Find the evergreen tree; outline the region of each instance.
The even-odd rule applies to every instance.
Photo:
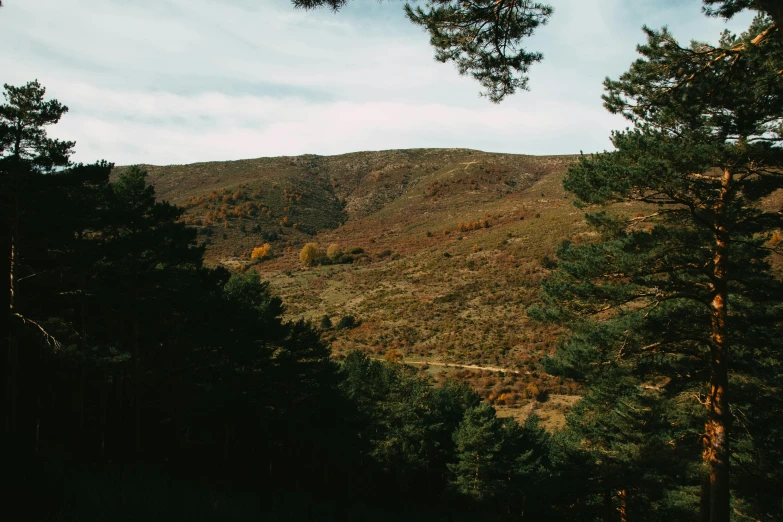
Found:
[[[480,0],[469,2],[450,0],[427,0],[422,7],[404,6],[406,15],[411,22],[424,28],[430,35],[430,42],[436,52],[436,60],[444,63],[450,61],[455,63],[460,74],[470,76],[477,80],[485,89],[482,95],[497,103],[518,90],[528,90],[528,73],[530,66],[544,58],[541,53],[528,51],[522,45],[524,39],[532,35],[539,26],[546,24],[553,11],[550,6],[539,2],[508,0]],[[348,0],[292,0],[294,7],[308,9],[324,7],[337,11],[345,5]]]
[[[709,15],[730,18],[736,14],[747,9],[751,9],[765,13],[769,15],[778,27],[783,27],[783,5],[776,0],[703,0],[705,5],[704,10]]]
[[[25,251],[27,237],[22,236],[22,231],[31,211],[35,210],[37,186],[41,176],[52,172],[55,168],[67,166],[74,143],[48,138],[45,127],[58,122],[69,109],[55,100],[45,101],[45,90],[36,80],[20,87],[4,84],[5,104],[0,105],[0,205],[3,249],[7,254],[3,268],[9,276],[8,290],[4,293],[3,306],[9,311],[2,320],[3,340],[5,345],[5,431],[13,433],[16,428],[18,389],[16,378],[19,354],[18,339],[20,330],[33,327],[43,338],[44,342],[51,344],[56,342],[37,320],[19,307],[19,279],[35,275],[25,265],[27,255]]]
[[[649,42],[638,49],[643,56],[618,81],[606,80],[606,108],[627,117],[636,128],[611,136],[617,151],[583,158],[567,174],[564,184],[583,204],[636,203],[638,214],[630,218],[615,211],[588,214],[587,221],[600,235],[598,241],[580,246],[565,244],[559,249],[560,267],[544,285],[544,297],[550,310],[539,314],[550,319],[571,321],[576,334],[560,351],[549,369],[573,376],[587,376],[616,368],[633,375],[636,386],[660,387],[672,400],[698,396],[704,406],[703,460],[709,471],[709,486],[703,489],[703,507],[713,522],[730,520],[729,479],[733,410],[729,393],[730,381],[754,380],[756,389],[770,393],[772,383],[764,378],[779,373],[780,342],[775,333],[780,310],[779,296],[783,286],[769,273],[770,235],[783,225],[782,213],[764,207],[764,198],[783,186],[783,151],[777,144],[783,140],[783,80],[778,72],[783,64],[783,40],[771,37],[778,29],[768,18],[758,17],[748,32],[738,37],[725,32],[718,46],[696,43],[682,48],[667,31],[646,30]]]
[[[448,472],[447,465],[453,458],[455,448],[452,436],[462,420],[466,410],[478,405],[479,399],[475,392],[466,386],[450,382],[436,389],[426,379],[411,373],[404,365],[373,361],[360,352],[351,352],[342,364],[345,378],[341,385],[343,392],[356,406],[360,424],[363,428],[360,438],[365,445],[362,450],[376,467],[378,480],[375,493],[393,488],[410,500],[421,502],[443,497]]]
[[[521,426],[512,418],[500,419],[491,405],[483,403],[465,411],[463,419],[453,434],[455,445],[453,462],[449,464],[451,486],[460,493],[482,504],[484,510],[489,509],[507,518],[513,519],[524,518],[535,519],[548,511],[544,499],[552,497],[547,490],[553,486],[548,477],[549,437],[538,424],[537,418],[533,415]]]
[[[464,418],[454,436],[457,453],[457,461],[449,467],[453,475],[452,484],[461,493],[480,501],[487,500],[497,496],[504,497],[508,494],[508,479],[510,471],[508,450],[507,431],[502,421],[496,417],[494,409],[491,405],[484,403],[466,411]]]
[[[589,391],[568,415],[566,429],[558,435],[555,454],[557,480],[568,493],[562,504],[575,506],[575,513],[562,512],[560,516],[601,520],[693,520],[698,503],[698,492],[701,467],[699,456],[696,451],[701,417],[693,419],[683,411],[683,397],[675,397],[651,383],[639,383],[637,368],[627,365],[609,367],[605,364],[582,376],[590,383]],[[597,357],[590,360],[594,364],[601,364]]]

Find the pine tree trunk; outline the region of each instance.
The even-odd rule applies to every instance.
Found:
[[[7,350],[6,433],[13,434],[16,430],[17,391],[18,341],[13,332],[13,321],[16,312],[15,305],[17,278],[17,269],[19,225],[19,180],[17,171],[21,157],[21,143],[22,131],[21,124],[17,123],[15,127],[16,132],[15,139],[15,145],[13,153],[14,162],[10,170],[12,199],[9,209],[9,310],[7,321]]]
[[[80,339],[81,357],[83,358],[80,363],[80,391],[79,414],[79,435],[82,442],[86,436],[84,432],[86,409],[85,405],[86,383],[86,360],[87,355],[86,344],[86,322],[85,299],[84,294],[86,287],[86,277],[83,260],[82,249],[79,249],[79,264],[81,268],[80,273],[80,289],[82,293],[80,301]],[[80,243],[84,235],[80,232],[78,238]]]
[[[79,440],[83,443],[85,439],[85,421],[86,409],[85,405],[86,383],[86,369],[83,362],[79,371],[80,375],[79,382]]]
[[[108,411],[110,387],[107,383],[107,378],[104,373],[103,381],[101,384],[102,415],[101,428],[100,455],[102,464],[106,464],[106,454],[105,450],[106,442],[106,437],[108,418]]]
[[[627,489],[621,489],[618,494],[619,500],[619,504],[618,511],[620,515],[620,522],[628,522],[627,509]]]
[[[710,522],[710,474],[706,472],[702,476],[700,507],[700,522]],[[705,452],[706,450],[706,443],[705,445]]]
[[[720,196],[715,206],[715,247],[712,283],[710,350],[710,391],[707,399],[708,419],[705,428],[705,445],[704,458],[709,468],[710,488],[710,522],[729,522],[730,517],[729,460],[730,456],[729,444],[730,416],[727,392],[728,388],[728,353],[729,347],[726,335],[727,301],[727,271],[728,243],[725,219],[725,209],[732,190],[732,173],[726,169],[722,178]]]
[[[19,226],[19,209],[18,194],[15,193],[13,207],[11,211],[9,236],[9,313],[7,319],[7,385],[6,398],[7,402],[6,421],[6,433],[13,434],[16,430],[17,390],[17,382],[18,350],[17,339],[13,332],[13,321],[16,312],[15,305],[17,278],[17,261],[18,253],[17,246]]]
[[[779,30],[783,30],[783,2],[780,2],[780,0],[760,0],[759,3],[761,8],[767,12],[773,20],[777,26]]]
[[[603,519],[608,522],[614,519],[614,515],[615,511],[613,505],[612,497],[612,493],[609,489],[605,489],[603,495]]]
[[[138,457],[141,451],[141,433],[140,424],[141,420],[140,389],[140,342],[139,338],[140,336],[138,315],[138,311],[134,311],[134,340],[132,356],[133,360],[133,387],[134,427],[134,443],[135,453]]]

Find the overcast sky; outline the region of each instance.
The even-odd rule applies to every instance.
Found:
[[[644,40],[641,25],[668,26],[678,39],[715,42],[725,27],[739,32],[750,24],[749,13],[728,23],[701,15],[701,0],[551,0],[556,14],[529,42],[529,49],[544,52],[544,61],[531,68],[530,92],[520,92],[497,105],[477,96],[481,86],[472,79],[459,76],[453,65],[436,63],[425,32],[405,19],[401,1],[353,0],[342,12],[293,10],[289,0],[5,0],[0,16],[0,83],[19,85],[36,78],[47,88],[47,94],[70,106],[70,111],[50,133],[77,142],[74,160],[88,162],[104,159],[120,164],[140,163],[163,164],[313,153],[327,155],[366,150],[430,147],[462,147],[494,152],[533,154],[559,154],[600,151],[610,148],[609,131],[626,127],[626,121],[605,111],[600,98],[604,76],[618,77],[636,57],[635,46]]]

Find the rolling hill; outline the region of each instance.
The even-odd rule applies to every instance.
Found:
[[[209,263],[239,270],[258,270],[284,300],[289,318],[304,317],[319,323],[326,315],[335,326],[346,316],[354,317],[359,326],[324,331],[336,354],[356,348],[380,357],[403,358],[440,378],[451,375],[471,381],[485,398],[502,408],[519,407],[548,392],[558,397],[575,393],[575,386],[542,373],[538,361],[555,347],[556,331],[528,321],[524,310],[535,301],[548,258],[562,240],[578,241],[589,236],[582,215],[562,189],[562,176],[577,156],[532,156],[488,153],[464,149],[411,149],[324,156],[309,155],[169,166],[146,166],[159,198],[186,207],[185,221],[199,230]],[[302,245],[313,242],[325,251],[333,243],[343,254],[336,263],[305,267],[298,258]],[[251,259],[252,249],[270,243],[271,255],[264,259]]]

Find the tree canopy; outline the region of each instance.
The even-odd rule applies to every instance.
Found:
[[[484,88],[482,94],[495,104],[520,90],[528,90],[529,68],[544,58],[541,52],[527,50],[523,42],[541,26],[546,24],[554,12],[554,8],[546,3],[529,0],[422,0],[419,5],[404,4],[404,10],[408,20],[428,31],[437,62],[454,62],[459,73],[475,78]],[[783,7],[778,0],[703,0],[706,14],[728,18],[748,8],[769,15],[778,27],[783,27]],[[304,9],[328,8],[336,12],[348,4],[349,0],[292,0],[294,7]]]

